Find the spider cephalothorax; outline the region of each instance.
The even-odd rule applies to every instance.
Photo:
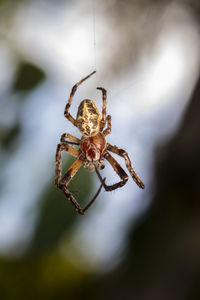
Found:
[[[103,155],[106,147],[106,143],[105,136],[100,131],[97,135],[86,137],[88,136],[83,136],[80,143],[81,156],[80,156],[84,162],[85,166],[91,171],[95,171],[95,166],[99,169],[103,169],[104,167],[104,159]]]
[[[100,114],[95,104],[92,100],[86,99],[81,102],[79,106],[76,119],[73,118],[68,112],[74,95],[79,85],[96,72],[94,71],[74,85],[70,94],[64,113],[65,117],[75,126],[79,129],[82,134],[82,138],[79,139],[65,132],[61,137],[61,142],[57,145],[56,156],[56,175],[55,182],[58,187],[63,191],[65,195],[71,202],[79,213],[83,215],[95,200],[100,192],[102,187],[104,187],[106,191],[111,191],[123,186],[128,181],[128,176],[116,160],[107,152],[110,151],[124,158],[126,166],[133,179],[140,188],[144,188],[144,185],[142,181],[137,175],[133,169],[130,159],[126,151],[115,146],[113,146],[106,142],[105,136],[111,132],[111,116],[106,114],[106,90],[100,86],[96,88],[102,91],[103,100],[102,117]],[[82,164],[91,171],[95,170],[101,182],[101,184],[97,192],[93,198],[83,210],[72,194],[67,188],[67,186]],[[119,176],[121,181],[112,185],[107,185],[98,171],[104,168],[104,158],[108,161]],[[76,157],[77,159],[62,178],[61,151],[65,151]],[[73,144],[78,145],[79,150],[72,146]],[[107,128],[104,129],[106,125],[107,122]]]

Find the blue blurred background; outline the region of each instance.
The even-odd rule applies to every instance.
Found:
[[[83,297],[93,299],[200,299],[200,257],[199,188],[200,142],[199,137],[200,87],[199,76],[200,54],[200,40],[199,31],[200,9],[198,1],[166,1],[102,0],[66,1],[1,0],[0,5],[0,217],[0,299],[79,299]],[[123,148],[128,152],[136,171],[146,185],[145,190],[140,190],[131,179],[123,188],[110,193],[102,191],[96,202],[84,217],[78,215],[62,193],[54,186],[55,156],[56,147],[62,133],[68,132],[80,138],[80,132],[66,120],[63,114],[67,99],[73,85],[94,70],[98,72],[79,87],[71,107],[71,114],[75,117],[80,101],[86,98],[93,99],[101,112],[101,93],[95,88],[102,85],[108,92],[107,111],[112,117],[112,132],[107,138],[108,142]],[[76,197],[80,203],[87,203],[95,193],[99,185],[97,176],[82,167],[70,185],[70,190],[80,190]],[[102,174],[111,183],[118,181],[115,171],[107,164]],[[63,157],[65,171],[75,161],[66,153]],[[122,167],[125,161],[116,156]]]

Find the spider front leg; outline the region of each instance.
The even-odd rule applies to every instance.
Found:
[[[111,117],[109,114],[106,118],[107,122],[107,127],[103,132],[103,133],[105,136],[111,133]]]
[[[133,179],[140,188],[144,189],[145,187],[144,183],[142,181],[139,177],[134,170],[132,166],[132,164],[127,152],[125,150],[121,149],[116,146],[113,146],[108,143],[107,144],[107,150],[108,150],[124,158],[126,166]]]
[[[95,169],[97,174],[106,191],[111,191],[121,187],[125,185],[128,179],[128,175],[126,173],[115,159],[107,152],[106,152],[104,156],[108,161],[111,165],[115,171],[122,180],[119,182],[115,184],[107,186],[103,181],[103,179],[100,174],[100,173],[96,167]]]
[[[82,161],[79,159],[77,159],[72,165],[70,168],[63,177],[62,180],[59,181],[58,186],[64,193],[67,198],[72,204],[78,212],[78,213],[83,214],[84,214],[84,212],[83,210],[72,194],[67,188],[67,186],[70,182],[79,169],[82,164]]]
[[[97,192],[90,202],[87,204],[85,208],[82,208],[80,205],[69,190],[68,191],[67,187],[74,176],[82,165],[82,160],[78,159],[72,165],[63,177],[61,181],[59,182],[58,186],[64,193],[68,200],[70,200],[72,204],[75,208],[79,214],[83,215],[94,202],[99,194],[102,188],[105,181],[105,178],[103,179],[101,184]]]
[[[64,112],[64,116],[75,126],[76,126],[76,120],[72,117],[70,113],[68,112],[72,102],[74,96],[78,86],[81,84],[91,76],[95,73],[97,72],[95,71],[92,72],[92,73],[85,77],[74,85],[72,88],[70,95],[70,96],[66,105]]]
[[[61,136],[61,137],[60,141],[63,142],[67,142],[69,144],[79,145],[80,143],[80,139],[79,139],[76,137],[68,133],[63,133]],[[66,139],[68,139],[71,141],[66,141]]]
[[[75,208],[80,214],[84,213],[81,207],[73,196],[72,194],[66,187],[69,183],[78,170],[82,164],[82,161],[78,159],[79,160],[76,160],[68,171],[61,180],[62,172],[62,168],[61,151],[65,151],[76,157],[78,157],[79,153],[79,151],[70,145],[66,142],[62,142],[57,145],[56,156],[56,172],[55,183],[59,189],[60,188],[63,191],[65,195],[71,202]]]
[[[66,142],[62,142],[57,145],[56,156],[56,170],[55,183],[58,187],[61,179],[62,173],[62,169],[61,152],[64,151],[65,151],[69,153],[73,156],[78,157],[79,153],[79,151],[70,145]]]
[[[72,165],[63,177],[61,180],[62,173],[62,169],[61,152],[65,151],[76,157],[80,156],[79,155],[79,151],[70,145],[66,142],[62,142],[57,145],[56,156],[56,173],[55,182],[56,186],[62,190],[67,198],[72,204],[78,212],[79,213],[83,215],[94,202],[99,194],[103,186],[104,181],[105,183],[105,178],[103,179],[101,184],[97,192],[92,199],[85,208],[82,208],[76,200],[72,194],[67,188],[70,182],[77,172],[82,164],[82,160],[81,159],[77,159]],[[76,138],[74,137],[70,135],[72,139]],[[67,137],[69,138],[69,134]],[[63,136],[66,134],[62,135]]]
[[[107,92],[104,88],[100,87],[97,87],[97,89],[102,91],[102,103],[103,101],[102,106],[102,117],[101,122],[100,131],[102,131],[106,124],[106,106]]]

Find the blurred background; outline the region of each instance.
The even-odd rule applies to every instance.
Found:
[[[200,299],[200,134],[200,81],[199,77],[200,55],[200,37],[199,33],[200,5],[198,0],[173,1],[99,0],[70,1],[64,0],[0,0],[0,222],[0,299],[83,299],[164,299]],[[71,107],[71,114],[75,117],[80,101],[86,98],[93,99],[101,112],[101,94],[95,87],[104,86],[108,92],[107,111],[112,117],[112,132],[107,138],[108,142],[128,151],[136,171],[146,185],[145,190],[140,190],[131,178],[124,187],[110,193],[103,191],[85,216],[78,215],[63,193],[54,186],[55,158],[56,147],[62,133],[67,132],[79,137],[81,133],[64,118],[63,111],[72,86],[95,69],[97,73],[79,87]],[[80,191],[75,196],[81,204],[87,203],[95,193],[99,185],[98,177],[82,167],[70,184],[70,189]],[[116,182],[118,178],[108,163],[102,173],[110,184]],[[74,162],[73,157],[63,154],[63,167],[65,171]],[[120,157],[116,158],[125,169],[124,162]]]

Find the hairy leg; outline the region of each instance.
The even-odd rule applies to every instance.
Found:
[[[58,186],[64,193],[67,198],[72,204],[75,208],[80,214],[84,214],[83,210],[72,194],[67,188],[67,186],[70,182],[81,166],[82,165],[82,161],[79,159],[77,159],[72,165],[63,177],[59,182]]]
[[[104,135],[107,135],[111,133],[111,117],[109,114],[106,118],[107,122],[107,127],[103,132]]]
[[[62,142],[66,142],[70,144],[79,145],[80,143],[80,139],[79,139],[76,137],[68,133],[65,133],[61,135],[61,137],[60,141]],[[70,142],[68,141],[66,141],[66,139],[70,140]]]
[[[90,206],[94,203],[100,192],[105,182],[106,178],[102,178],[102,181],[100,186],[96,193],[92,199],[86,206],[83,210],[84,213],[88,210]]]
[[[102,113],[101,126],[100,130],[102,131],[106,124],[106,106],[107,92],[104,88],[100,87],[97,87],[97,89],[102,91]]]
[[[81,84],[91,76],[95,73],[97,72],[95,71],[92,72],[92,73],[82,79],[73,86],[67,103],[64,111],[64,115],[75,127],[76,125],[76,120],[72,117],[70,113],[68,112],[72,102],[74,96],[78,86]]]
[[[107,185],[103,182],[103,178],[101,177],[100,173],[96,167],[95,169],[97,174],[106,191],[111,191],[121,187],[125,185],[128,179],[128,175],[126,173],[121,167],[117,161],[108,153],[107,152],[104,156],[108,161],[111,165],[115,171],[122,180],[119,182],[112,185]]]
[[[73,156],[78,157],[79,153],[79,151],[72,146],[70,145],[66,142],[62,142],[57,145],[56,156],[56,169],[55,184],[58,186],[61,179],[62,173],[62,166],[61,153],[62,151],[66,151],[67,152]]]
[[[145,186],[141,179],[139,177],[134,170],[132,166],[132,164],[127,152],[125,150],[121,149],[116,146],[113,146],[108,143],[107,144],[107,150],[108,150],[124,158],[126,166],[133,179],[140,188],[144,189]]]
[[[82,164],[82,160],[78,159],[75,161],[63,177],[61,180],[62,172],[61,151],[66,151],[72,155],[76,157],[78,157],[79,153],[78,150],[73,147],[66,142],[62,143],[58,144],[56,154],[56,174],[55,183],[64,193],[67,198],[72,204],[78,212],[79,213],[83,215],[95,201],[101,190],[105,181],[106,180],[102,178],[103,182],[100,186],[97,192],[92,199],[87,205],[85,208],[82,208],[73,195],[67,188],[68,185],[79,169]]]

